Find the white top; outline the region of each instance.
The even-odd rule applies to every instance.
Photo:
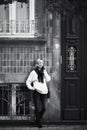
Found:
[[[30,74],[27,80],[26,79],[26,84],[29,89],[31,90],[35,90],[42,94],[47,94],[48,92],[48,90],[46,82],[49,82],[51,79],[49,75],[45,69],[44,72],[44,82],[42,83],[43,82],[38,82],[38,76],[36,72],[35,71],[34,69]],[[31,85],[32,81],[33,83],[33,88]]]

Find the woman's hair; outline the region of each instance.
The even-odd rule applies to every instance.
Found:
[[[38,66],[39,65],[39,61],[40,62],[44,63],[42,59],[37,59],[36,62],[35,66]]]

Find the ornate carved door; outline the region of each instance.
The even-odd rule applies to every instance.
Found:
[[[64,120],[80,120],[82,117],[81,111],[82,109],[82,36],[81,38],[82,34],[81,35],[82,30],[81,26],[82,24],[80,18],[70,14],[65,14],[67,15],[62,16],[61,21],[61,46],[62,64],[62,75],[61,84],[62,82],[61,91],[61,118]]]

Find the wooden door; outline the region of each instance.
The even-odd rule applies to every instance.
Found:
[[[61,19],[61,49],[62,61],[62,65],[61,70],[62,68],[61,76],[62,74],[61,85],[61,118],[64,120],[80,120],[82,117],[81,113],[82,101],[82,67],[82,39],[81,35],[82,29],[81,25],[82,25],[80,18],[75,16],[76,15],[66,14],[68,15],[63,15]]]

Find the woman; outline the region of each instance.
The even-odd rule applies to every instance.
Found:
[[[47,100],[48,88],[46,83],[50,81],[51,79],[44,67],[44,65],[43,60],[38,59],[36,62],[36,64],[35,68],[30,74],[26,82],[27,87],[31,90],[33,90],[33,96],[34,100],[35,108],[36,121],[39,127],[42,127],[41,122],[40,122],[43,115],[46,110],[46,104]],[[41,109],[39,104],[39,103],[41,103]]]

